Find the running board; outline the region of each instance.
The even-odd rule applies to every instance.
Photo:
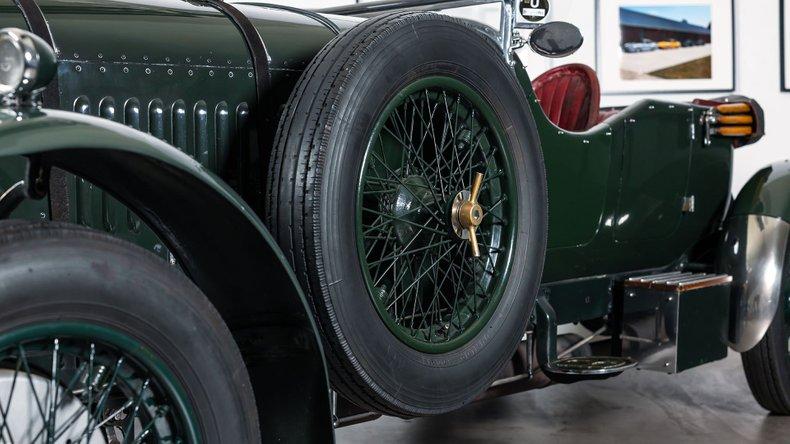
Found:
[[[630,278],[625,281],[625,285],[626,289],[633,288],[638,288],[681,293],[711,287],[730,284],[733,281],[733,277],[725,274],[715,274],[684,272],[677,271],[663,274],[642,276]]]
[[[636,361],[627,357],[601,356],[579,357],[569,356],[558,358],[556,343],[557,334],[556,315],[548,300],[544,295],[538,298],[536,309],[537,321],[535,333],[538,362],[543,373],[554,382],[568,384],[584,380],[605,379],[616,376],[637,365]]]

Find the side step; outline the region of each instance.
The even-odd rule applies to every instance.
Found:
[[[725,274],[715,274],[684,272],[677,271],[663,274],[634,277],[627,279],[625,283],[625,288],[640,288],[680,293],[712,287],[729,284],[733,281],[733,277]]]
[[[568,377],[581,377],[581,379],[603,379],[617,375],[627,370],[636,366],[637,362],[629,358],[622,357],[600,356],[578,357],[567,356],[546,364],[552,374],[561,375]]]
[[[639,362],[638,369],[668,373],[676,373],[727,357],[727,346],[724,340],[728,331],[730,294],[733,277],[725,274],[712,274],[675,271],[667,273],[633,277],[625,280],[623,287],[621,347],[624,355],[630,356]]]
[[[578,357],[568,356],[558,359],[556,345],[557,329],[555,312],[545,297],[540,297],[537,302],[536,312],[537,316],[536,337],[536,343],[538,362],[543,373],[553,381],[559,383],[571,383],[583,380],[604,379],[616,376],[629,369],[634,368],[637,364],[636,360],[626,357],[602,356]]]

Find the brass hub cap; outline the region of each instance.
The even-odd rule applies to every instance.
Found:
[[[478,242],[477,244],[476,230],[482,222],[484,217],[484,213],[477,200],[483,180],[483,174],[477,172],[471,191],[462,191],[457,194],[453,201],[450,217],[452,229],[458,238],[470,241],[473,257],[480,257]]]
[[[468,239],[468,234],[467,230],[473,227],[477,227],[481,224],[484,217],[484,213],[480,205],[469,201],[470,192],[466,191],[460,191],[454,199],[451,210],[451,223],[454,232],[460,239]]]

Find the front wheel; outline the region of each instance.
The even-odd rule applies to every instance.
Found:
[[[775,317],[762,340],[750,350],[742,354],[742,360],[748,384],[755,398],[760,405],[774,414],[790,415],[790,241],[786,249],[781,285],[780,301]]]
[[[149,253],[105,235],[70,225],[0,222],[0,391],[0,442],[95,443],[187,443],[204,442],[251,443],[260,441],[255,403],[245,367],[231,335],[210,303],[185,276]]]

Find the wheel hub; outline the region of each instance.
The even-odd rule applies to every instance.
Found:
[[[484,214],[482,208],[478,203],[470,201],[471,192],[467,191],[462,191],[457,194],[453,200],[450,217],[451,225],[456,236],[461,239],[469,240],[469,229],[479,227],[483,220]]]
[[[478,199],[482,186],[484,175],[476,172],[471,191],[461,191],[454,198],[450,216],[452,228],[457,237],[469,241],[473,257],[480,257],[479,247],[476,232],[483,220],[484,214],[482,207],[478,204]]]
[[[392,202],[388,204],[389,208],[383,211],[389,210],[396,218],[393,224],[395,234],[402,245],[415,245],[427,241],[426,236],[421,236],[419,226],[423,224],[431,217],[425,206],[433,206],[436,202],[428,182],[421,176],[415,176],[406,177],[397,189]]]

